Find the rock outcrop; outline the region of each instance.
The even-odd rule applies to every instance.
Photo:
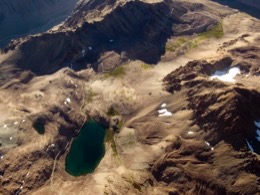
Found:
[[[256,137],[257,126],[254,123],[260,119],[260,94],[256,86],[246,82],[233,84],[209,79],[213,72],[228,69],[231,67],[240,67],[241,71],[241,77],[247,77],[244,75],[258,75],[260,59],[258,55],[259,51],[259,47],[244,47],[231,50],[232,55],[213,62],[201,61],[191,61],[185,66],[179,68],[165,77],[164,79],[166,90],[174,94],[178,94],[181,90],[186,93],[187,107],[183,108],[192,111],[192,117],[193,125],[191,129],[196,126],[199,130],[195,132],[191,130],[183,137],[179,137],[167,148],[165,153],[152,165],[152,172],[159,184],[166,183],[168,191],[172,194],[244,194],[242,193],[256,194],[259,189],[259,171],[260,171],[258,154],[260,153],[260,144]],[[250,150],[254,150],[255,154],[251,154]],[[207,140],[204,143],[199,140]],[[243,180],[239,175],[243,174]],[[200,137],[196,137],[199,132]]]

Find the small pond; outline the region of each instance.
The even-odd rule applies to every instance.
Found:
[[[104,140],[106,135],[106,131],[100,124],[93,120],[86,122],[80,131],[79,135],[73,140],[70,150],[66,158],[65,165],[65,169],[67,173],[74,176],[78,176],[83,175],[94,172],[94,171],[103,157],[105,153],[105,145]]]

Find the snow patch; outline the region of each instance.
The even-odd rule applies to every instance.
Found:
[[[94,49],[90,46],[87,48],[90,50]]]
[[[70,98],[66,98],[66,100],[64,102],[65,105],[69,104],[71,101],[71,99]]]
[[[260,130],[258,129],[257,128],[256,133],[259,137],[260,135]]]
[[[234,67],[230,68],[227,72],[225,71],[217,71],[211,76],[210,77],[211,80],[216,79],[226,82],[233,82],[234,84],[235,80],[234,77],[239,74],[241,74],[241,72],[239,68],[237,67]]]
[[[3,128],[7,128],[7,124],[6,123],[3,127]]]
[[[210,143],[206,141],[205,140],[205,144],[210,147],[211,147],[211,151],[215,150],[214,149],[214,147],[212,147]]]
[[[192,131],[188,131],[188,135],[191,135],[195,133]]]
[[[8,138],[11,140],[14,138],[12,137]]]
[[[172,116],[172,113],[170,112],[166,109],[160,109],[162,110],[158,110],[159,116],[160,117],[168,116]]]
[[[17,120],[15,123],[14,121],[14,125],[17,125],[18,124]]]
[[[256,133],[257,134],[256,138],[258,141],[259,143],[260,141],[260,130],[258,129],[257,128]]]
[[[247,139],[245,139],[249,149],[253,152],[254,152],[254,150],[252,146],[252,144],[251,146]]]
[[[160,109],[162,110],[158,110],[159,115],[160,114],[164,114],[163,113],[167,112],[167,109]]]
[[[161,108],[165,108],[167,105],[168,104],[164,103],[161,105]]]
[[[66,100],[69,104],[71,101],[71,99],[70,98],[66,98]]]
[[[260,128],[260,121],[256,122],[258,121],[254,121],[255,125],[259,128]]]

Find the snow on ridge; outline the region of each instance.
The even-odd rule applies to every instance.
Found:
[[[252,144],[251,146],[247,139],[245,139],[249,149],[253,152],[254,152],[254,150],[252,146]]]
[[[172,116],[172,113],[168,111],[165,107],[166,107],[166,103],[163,103],[161,106],[162,109],[158,110],[159,115],[157,116],[161,117],[168,116]]]
[[[165,108],[167,104],[165,103],[164,102],[161,106],[161,108]]]
[[[172,116],[172,113],[170,112],[166,109],[160,109],[162,110],[158,110],[159,116],[159,117],[168,116]]]
[[[254,121],[255,125],[259,128],[260,128],[260,121],[256,122],[258,121]]]
[[[211,76],[210,77],[211,80],[216,79],[226,82],[230,82],[234,83],[235,81],[234,77],[239,74],[241,74],[241,72],[239,68],[237,67],[233,67],[231,68],[227,71],[217,71]]]

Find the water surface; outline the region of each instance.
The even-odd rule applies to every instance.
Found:
[[[92,120],[85,123],[85,124],[80,131],[79,135],[73,140],[70,150],[66,158],[65,165],[66,170],[70,175],[77,176],[83,175],[94,172],[94,171],[103,157],[105,153],[105,146],[104,142],[106,131],[100,124]]]

